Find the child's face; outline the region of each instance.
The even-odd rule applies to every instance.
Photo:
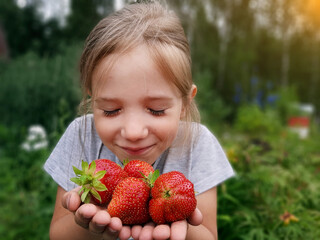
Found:
[[[107,59],[102,60],[95,70],[92,83],[93,91],[93,109],[95,125],[98,133],[103,143],[122,161],[125,159],[139,159],[152,164],[160,155],[164,151],[171,145],[176,136],[180,119],[183,112],[183,108],[182,99],[178,90],[169,83],[158,70],[148,53],[147,46],[141,46],[136,48],[127,54],[119,57],[109,72],[105,75],[104,72],[108,63]]]

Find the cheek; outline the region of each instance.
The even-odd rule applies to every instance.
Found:
[[[170,145],[175,138],[178,130],[179,122],[180,121],[164,121],[164,122],[157,124],[159,125],[155,128],[153,130],[155,134],[160,139]]]
[[[115,123],[114,123],[108,119],[103,116],[94,116],[94,119],[96,130],[103,143],[106,144],[112,140],[115,134]]]

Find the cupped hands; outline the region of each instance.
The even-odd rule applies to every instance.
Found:
[[[86,204],[82,204],[79,193],[78,192],[80,188],[79,187],[65,193],[62,199],[62,206],[74,214],[75,222],[80,226],[95,234],[100,234],[105,240],[110,239],[116,239],[117,237],[122,240],[125,240],[130,238],[142,240],[156,239],[157,240],[168,239],[177,240],[186,238],[188,228],[188,224],[196,226],[202,224],[202,214],[197,208],[188,219],[175,222],[168,225],[166,224],[156,225],[152,222],[143,225],[135,225],[131,226],[123,225],[120,219],[116,217],[111,217],[105,208],[96,205],[91,203]]]

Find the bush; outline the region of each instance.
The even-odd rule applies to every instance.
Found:
[[[49,131],[55,130],[56,126],[54,125],[61,116],[67,114],[66,118],[70,120],[76,113],[80,97],[80,91],[77,83],[78,77],[77,64],[80,52],[80,47],[74,46],[67,49],[64,55],[58,55],[53,58],[41,58],[31,52],[17,59],[12,61],[1,68],[1,77],[0,100],[1,106],[0,110],[1,118],[0,123],[4,125],[11,126],[19,125],[27,127],[32,124],[41,124]]]
[[[259,135],[276,134],[280,134],[281,125],[281,121],[277,111],[272,108],[267,108],[263,110],[257,105],[252,104],[250,105],[244,105],[239,107],[238,110],[235,121],[235,126],[236,130],[252,135]]]
[[[198,92],[196,97],[196,101],[198,105],[201,116],[202,121],[206,124],[212,127],[214,125],[221,124],[228,116],[231,112],[231,108],[225,104],[222,99],[214,89],[212,85],[212,75],[208,72],[204,72],[202,73],[198,73],[196,77],[195,76],[197,86],[198,88]]]
[[[0,125],[0,137],[3,142],[0,146],[0,173],[1,177],[0,182],[1,187],[0,196],[0,213],[0,234],[2,239],[49,239],[49,228],[54,206],[56,189],[56,185],[52,179],[43,171],[43,165],[50,152],[49,148],[33,151],[23,151],[20,146],[23,138],[25,137],[25,128],[19,128],[10,129]]]
[[[319,136],[302,140],[295,135],[285,132],[266,141],[256,142],[246,136],[242,136],[233,131],[233,138],[224,139],[225,150],[238,176],[224,183],[219,187],[218,202],[218,217],[219,237],[223,239],[272,239],[277,240],[288,239],[292,240],[303,239],[319,239],[320,235],[320,177],[319,173],[320,159],[319,153],[320,143]]]

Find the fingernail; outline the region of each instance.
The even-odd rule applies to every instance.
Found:
[[[109,227],[108,226],[108,230],[112,233],[116,233],[117,231]]]
[[[68,211],[69,209],[69,203],[71,198],[71,194],[70,193],[67,197],[66,203],[67,207]]]

